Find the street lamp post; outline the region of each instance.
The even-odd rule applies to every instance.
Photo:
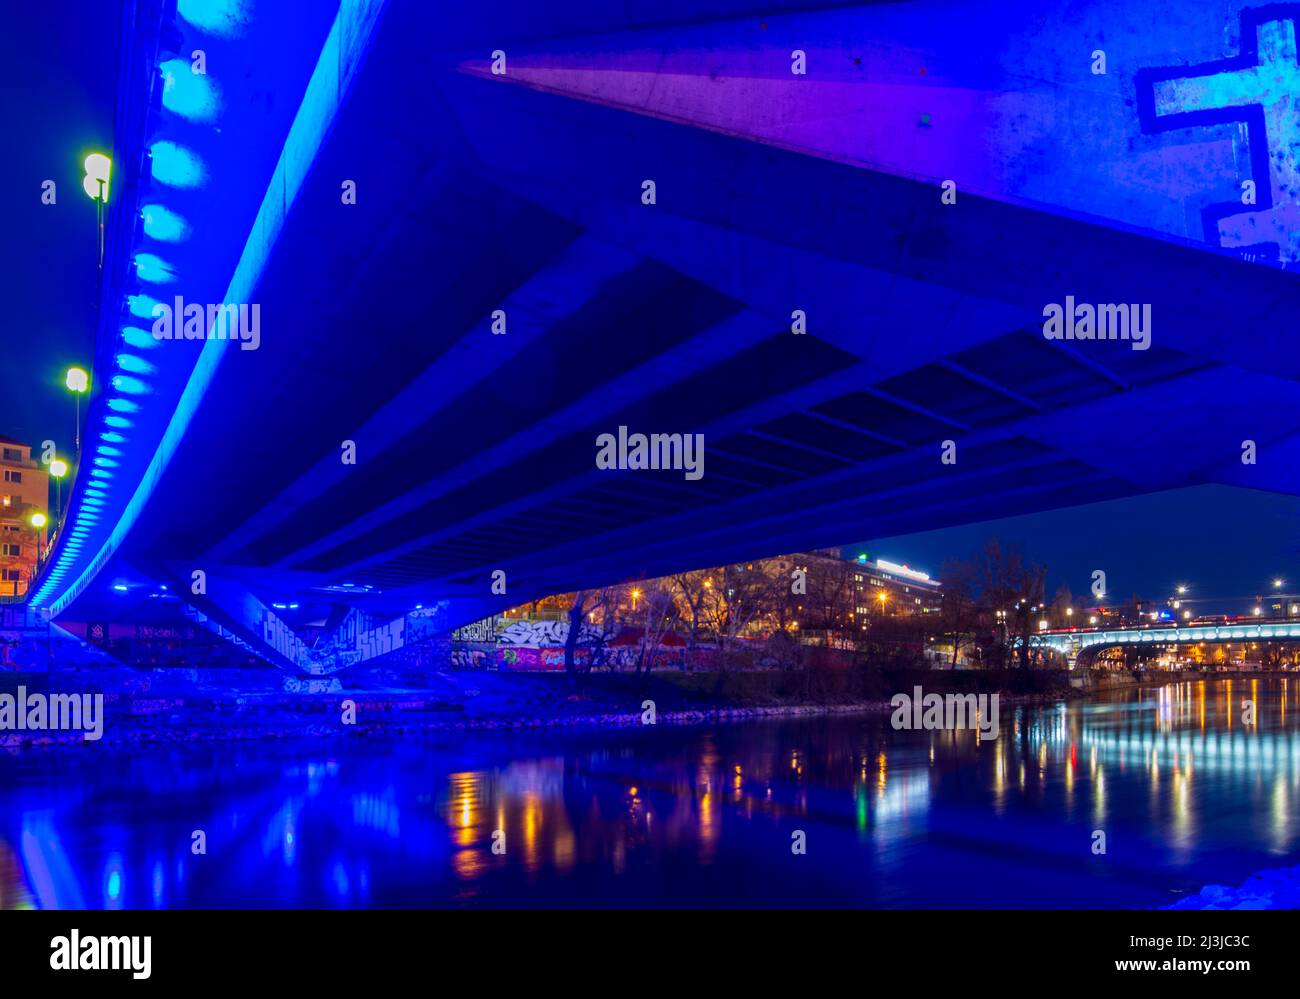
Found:
[[[83,190],[96,204],[97,223],[99,246],[99,269],[102,276],[104,243],[104,210],[107,200],[111,170],[111,159],[102,153],[91,153],[84,161],[85,176],[83,180]]]
[[[75,448],[78,458],[80,455],[80,442],[79,438],[80,416],[80,398],[88,389],[89,377],[85,370],[75,367],[68,369],[65,378],[65,385],[74,395],[76,399],[76,419]]]
[[[68,471],[68,464],[61,459],[55,458],[50,461],[49,470],[50,474],[54,477],[56,486],[56,501],[54,514],[56,527],[61,522],[61,481]]]

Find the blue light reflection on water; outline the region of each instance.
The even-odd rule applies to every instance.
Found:
[[[1254,869],[1300,863],[1300,683],[1237,679],[1122,692],[1071,705],[1002,710],[1000,739],[977,745],[973,733],[895,732],[885,716],[834,717],[653,730],[291,742],[82,753],[71,767],[67,751],[0,757],[0,906],[9,907],[588,905],[598,906],[821,905],[906,907],[1153,906],[1170,903],[1210,882],[1238,884]],[[1257,724],[1242,723],[1242,697],[1258,702]],[[807,834],[806,856],[789,850],[796,829]],[[1092,854],[1093,831],[1106,831],[1107,854]],[[196,829],[206,834],[206,855],[191,852]]]

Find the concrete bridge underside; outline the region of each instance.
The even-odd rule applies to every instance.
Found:
[[[1292,346],[1300,283],[1293,269],[1250,259],[1186,225],[1224,182],[1205,173],[1208,154],[1232,147],[1236,125],[1199,124],[1180,133],[1144,119],[1142,66],[1164,65],[1171,49],[1205,63],[1222,47],[1221,32],[1138,41],[1110,77],[1086,80],[1048,58],[1072,36],[1064,11],[1040,25],[1046,56],[1022,51],[1017,8],[939,31],[928,2],[826,11],[795,1],[776,17],[743,0],[615,6],[579,0],[555,10],[496,0],[460,12],[414,0],[346,0],[338,10],[262,11],[234,25],[200,15],[224,5],[134,2],[129,7],[94,399],[67,529],[35,600],[59,616],[142,614],[178,601],[282,668],[317,673],[386,654],[535,596],[771,554],[1207,483],[1300,493],[1300,355]],[[260,305],[258,349],[217,341],[152,341],[140,297]],[[1043,307],[1071,296],[1082,302],[1147,303],[1155,320],[1149,350],[1124,341],[1049,341],[1042,334]],[[597,469],[595,438],[623,426],[634,432],[704,434],[705,473]],[[203,46],[220,101],[188,106],[148,71]],[[1058,124],[1027,145],[1002,127],[1010,114]],[[145,209],[161,206],[186,221],[189,239],[170,242]],[[1153,448],[1131,429],[1156,422],[1178,448]],[[1149,205],[1172,185],[1187,211],[1161,214]],[[1150,28],[1150,3],[1106,9]],[[793,48],[811,57],[804,75],[791,73]],[[166,281],[141,262],[141,253],[164,260]],[[1237,16],[1206,1],[1214,21]]]

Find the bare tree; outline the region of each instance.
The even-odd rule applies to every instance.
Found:
[[[983,599],[1006,625],[1011,635],[1018,639],[1021,668],[1027,668],[1030,662],[1029,641],[1036,628],[1036,623],[1043,608],[1046,570],[1043,566],[1026,563],[1020,549],[1013,547],[1004,550],[996,538],[991,538],[979,558],[980,576],[984,585]]]
[[[765,608],[770,608],[774,584],[774,574],[759,561],[742,566],[728,565],[707,575],[704,584],[707,594],[705,602],[706,615],[724,652]]]
[[[617,591],[612,586],[599,589],[576,591],[567,613],[568,629],[565,636],[564,653],[565,671],[576,686],[580,677],[607,660],[609,639],[617,628],[615,613],[617,605]],[[576,652],[581,647],[586,650],[585,662],[580,662]],[[589,619],[595,618],[596,625],[588,625]]]
[[[951,560],[942,567],[941,576],[943,583],[940,621],[945,638],[952,646],[951,664],[955,669],[962,648],[975,642],[981,623],[981,609],[975,597],[975,589],[979,575],[979,568],[973,563],[960,560]]]
[[[763,615],[770,624],[772,633],[790,636],[796,629],[803,597],[795,593],[793,570],[772,560],[764,566],[771,578],[771,585]]]
[[[671,577],[671,585],[677,598],[680,618],[688,628],[688,649],[693,652],[697,645],[701,629],[707,626],[708,620],[706,606],[709,595],[709,588],[705,584],[711,570],[695,570],[676,574]]]
[[[642,598],[643,605],[641,614],[638,619],[642,629],[636,671],[638,675],[650,672],[659,649],[667,633],[671,631],[679,619],[679,610],[672,591],[668,586],[655,585],[645,587]]]
[[[824,645],[831,647],[835,634],[851,633],[856,620],[855,613],[856,591],[852,564],[842,560],[820,559],[809,565],[805,603],[805,623],[807,628],[824,631]]]

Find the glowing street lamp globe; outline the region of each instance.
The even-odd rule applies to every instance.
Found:
[[[30,522],[33,527],[37,529],[43,528],[47,524],[48,520],[44,513],[37,512],[30,515]]]
[[[84,167],[86,175],[83,181],[83,190],[92,200],[103,203],[107,203],[109,182],[111,171],[111,161],[109,157],[101,153],[92,153],[85,158]]]
[[[62,478],[68,473],[68,466],[66,462],[61,459],[56,458],[51,461],[49,467],[50,474],[57,478]]]

